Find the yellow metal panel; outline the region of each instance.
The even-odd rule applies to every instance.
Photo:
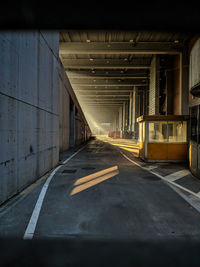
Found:
[[[144,159],[145,157],[145,151],[144,142],[139,142],[139,156]]]
[[[163,160],[167,159],[167,144],[159,143],[148,143],[148,153],[147,157],[150,161],[150,159],[155,160]]]
[[[187,144],[175,144],[177,143],[172,144],[166,143],[167,144],[159,143],[149,143],[148,146],[148,159],[157,160],[182,160],[186,161],[187,159],[187,154],[188,148]]]
[[[187,159],[188,145],[186,144],[170,144],[169,142],[168,147],[168,160],[182,160],[186,161]]]

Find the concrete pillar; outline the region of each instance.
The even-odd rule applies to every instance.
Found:
[[[130,92],[129,107],[129,131],[132,132],[132,115],[133,101],[133,94],[134,93]]]
[[[138,88],[136,87],[134,87],[133,92],[133,100],[132,104],[133,102],[132,117],[132,127],[133,135],[134,139],[137,139],[138,137],[138,126],[137,119],[139,116],[139,101]]]
[[[183,115],[188,115],[189,113],[188,99],[189,83],[189,59],[186,47],[185,46],[181,54],[180,55],[180,99],[180,114]]]
[[[120,107],[119,110],[119,131],[123,130],[122,129],[123,116],[122,111],[122,107]]]
[[[125,105],[125,129],[128,130],[129,124],[129,102],[126,102]]]
[[[112,125],[112,130],[115,131],[116,131],[117,125],[117,114],[114,118]]]
[[[120,127],[119,129],[119,112],[117,110],[116,115],[116,129],[114,130],[119,131]]]
[[[125,129],[125,125],[127,125],[125,123],[126,119],[125,114],[126,116],[125,112],[126,113],[125,109],[126,111],[126,104],[124,101],[123,105],[122,110],[123,121],[122,119],[122,131],[126,130]]]
[[[152,59],[150,70],[150,79],[149,98],[149,115],[154,115],[159,114],[159,92],[160,74],[160,59],[158,55],[154,55]]]
[[[145,90],[147,89],[143,90],[143,114],[141,115],[147,115],[148,114],[147,105],[147,90]]]

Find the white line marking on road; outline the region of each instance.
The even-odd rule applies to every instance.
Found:
[[[120,151],[121,154],[128,160],[134,164],[142,168],[145,168],[143,167],[139,164],[129,158],[123,153]]]
[[[173,173],[163,177],[169,181],[173,181],[172,182],[177,180],[178,179],[179,179],[191,173],[189,172],[191,171],[184,169]]]
[[[46,192],[51,181],[56,172],[64,165],[59,165],[61,166],[56,167],[50,175],[43,186],[37,201],[35,206],[31,217],[28,225],[25,232],[23,239],[32,239],[34,234],[37,223],[41,209]],[[85,147],[80,148],[77,152],[72,155],[67,159],[62,163],[65,164],[77,154],[84,149],[87,145],[83,146]]]
[[[153,172],[154,171],[148,170],[144,167],[143,167],[139,164],[129,158],[124,154],[120,151],[121,154],[128,160],[134,164],[147,171],[167,182],[170,183],[175,186],[195,196],[199,198],[200,198],[200,192],[196,193],[195,193],[192,191],[172,181],[170,181],[164,177],[158,174]]]
[[[158,168],[158,166],[157,165],[153,166],[155,165],[152,165],[148,166],[142,167],[147,170],[152,170],[156,168]]]

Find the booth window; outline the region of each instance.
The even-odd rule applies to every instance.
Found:
[[[168,122],[168,134],[169,142],[187,142],[187,135],[186,137],[187,129],[187,122],[185,121],[176,121],[172,122]]]
[[[165,122],[149,122],[149,142],[166,142],[167,140],[167,123]]]
[[[160,122],[149,122],[149,142],[167,142],[171,143],[178,142],[187,142],[187,122],[185,121],[178,121],[168,122],[162,121]]]

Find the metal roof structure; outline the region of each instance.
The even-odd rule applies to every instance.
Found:
[[[72,86],[81,104],[115,107],[121,105],[129,99],[130,93],[135,85],[141,90],[147,90],[149,83],[149,70],[153,54],[158,54],[163,56],[180,54],[183,48],[192,37],[191,33],[164,32],[138,31],[97,30],[62,30],[60,33],[60,47],[59,52],[60,58]]]

